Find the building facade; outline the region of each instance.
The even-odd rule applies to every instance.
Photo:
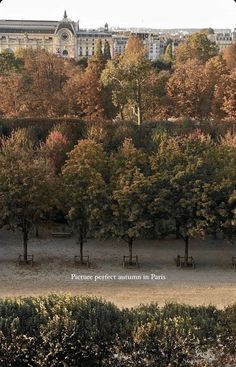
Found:
[[[0,52],[6,50],[14,52],[21,48],[44,49],[49,52],[65,57],[74,58],[76,61],[84,57],[89,58],[94,54],[97,40],[101,39],[103,45],[105,40],[109,42],[112,58],[116,55],[124,52],[129,36],[133,33],[129,32],[110,32],[107,23],[101,30],[86,30],[80,29],[79,21],[75,22],[69,19],[65,10],[62,21],[45,21],[23,20],[0,20]],[[161,56],[164,50],[164,39],[160,38],[158,34],[148,33],[135,33],[143,42],[147,48],[150,61],[158,60]]]
[[[75,22],[69,20],[65,11],[62,21],[57,22],[57,21],[11,20],[0,20],[0,52],[6,50],[14,52],[21,48],[44,49],[55,54],[66,57],[73,58],[77,60],[82,57],[90,57],[94,52],[95,43],[99,39],[105,41],[105,38],[111,45],[112,41],[112,34],[108,31],[108,27],[106,25],[103,31],[87,31],[80,30],[79,21]]]
[[[225,48],[226,48],[230,45],[236,42],[236,30],[234,29],[233,31],[227,30],[220,32],[216,32],[213,34],[208,35],[208,38],[213,42],[215,42],[218,47],[220,52],[223,52]]]

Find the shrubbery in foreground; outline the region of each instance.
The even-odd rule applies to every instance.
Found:
[[[7,367],[53,366],[86,367],[108,366],[117,367],[156,367],[219,366],[236,365],[236,348],[235,344],[236,334],[236,305],[229,307],[224,310],[217,310],[214,306],[204,307],[192,307],[174,304],[170,304],[160,309],[157,305],[143,306],[130,310],[126,309],[120,310],[112,304],[97,299],[66,296],[51,295],[47,297],[7,299],[0,300],[0,367]]]

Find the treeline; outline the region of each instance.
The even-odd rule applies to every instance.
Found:
[[[106,46],[103,52],[101,41],[97,43],[95,53],[89,60],[83,59],[78,62],[58,57],[43,50],[34,51],[30,49],[20,50],[14,54],[5,51],[0,56],[0,115],[4,117],[75,117],[89,121],[117,119],[134,120],[141,124],[143,120],[152,120],[188,118],[199,120],[219,119],[233,121],[236,116],[235,90],[236,76],[236,45],[232,44],[220,55],[215,44],[208,39],[205,31],[192,35],[183,43],[178,46],[174,55],[170,43],[166,49],[161,61],[150,62],[147,57],[147,53],[141,41],[135,37],[131,37],[124,53],[111,61],[109,51]]]
[[[183,239],[185,246],[185,258],[188,263],[189,241],[193,238],[222,234],[228,241],[233,241],[236,228],[236,136],[231,128],[221,136],[220,124],[212,136],[194,125],[180,125],[160,124],[150,127],[143,125],[138,129],[134,124],[101,124],[81,125],[70,123],[59,123],[50,128],[41,140],[37,135],[36,126],[16,129],[1,138],[0,163],[0,215],[2,224],[11,229],[19,228],[23,234],[24,258],[27,262],[27,248],[29,232],[33,226],[39,226],[51,220],[57,220],[59,216],[68,222],[76,236],[80,245],[80,259],[83,263],[83,250],[84,242],[88,234],[105,238],[109,237],[120,238],[127,242],[129,247],[129,263],[133,261],[133,243],[138,237],[147,238],[164,237],[173,234]]]
[[[120,310],[112,304],[95,299],[67,296],[50,295],[49,297],[8,299],[0,300],[0,361],[1,367],[75,367],[79,366],[84,367],[135,367],[139,366],[148,367],[220,367],[228,365],[235,366],[236,359],[235,340],[236,336],[235,319],[236,306],[233,305],[223,310],[219,310],[212,306],[206,307],[192,307],[174,304],[169,304],[160,309],[157,305],[143,306],[130,310],[126,309]]]

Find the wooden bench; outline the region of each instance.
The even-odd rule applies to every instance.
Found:
[[[232,266],[236,271],[236,257],[232,257]]]
[[[27,257],[27,261],[24,260],[24,256],[23,255],[19,255],[18,258],[18,265],[29,265],[33,266],[34,264],[34,255],[28,255]]]
[[[72,232],[53,232],[52,235],[53,237],[62,238],[68,238],[72,236]]]
[[[175,260],[177,267],[183,268],[184,267],[190,267],[195,268],[195,262],[192,256],[187,258],[187,262],[186,259],[186,257],[178,255],[176,259]]]
[[[139,267],[138,256],[132,256],[132,263],[130,263],[130,257],[128,256],[123,256],[123,268],[127,266],[134,266]],[[133,260],[134,258],[134,262]]]
[[[83,264],[81,261],[79,256],[75,256],[74,258],[74,262],[76,266],[79,265],[84,266],[82,265],[86,265],[89,268],[91,264],[89,258],[89,256],[83,256]]]

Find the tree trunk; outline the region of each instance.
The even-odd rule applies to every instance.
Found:
[[[35,234],[36,238],[39,238],[39,226],[37,225],[35,225]]]
[[[189,250],[189,238],[187,235],[185,238],[185,260],[186,266],[188,262]]]
[[[138,101],[137,99],[138,104],[137,111],[138,125],[139,127],[142,123],[142,107],[141,92],[141,87],[138,81],[137,85],[138,83],[137,87],[138,85]]]
[[[24,258],[24,262],[26,262],[27,264],[28,258],[28,231],[25,227],[23,230],[23,242],[24,252],[23,256]]]
[[[137,117],[138,115],[138,126],[140,126],[142,122],[142,116],[140,107],[138,105]]]
[[[176,239],[180,239],[181,238],[180,233],[180,227],[179,223],[176,222]]]
[[[133,250],[132,252],[133,248],[133,238],[129,238],[128,242],[129,246],[129,265],[133,265],[132,264]]]
[[[122,122],[124,119],[124,113],[123,112],[124,108],[122,106],[120,109],[120,114]]]
[[[80,249],[80,261],[82,265],[83,263],[83,246],[84,242],[83,233],[81,230],[79,239]]]
[[[218,239],[217,232],[215,229],[212,233],[212,236],[213,240],[217,240]]]

